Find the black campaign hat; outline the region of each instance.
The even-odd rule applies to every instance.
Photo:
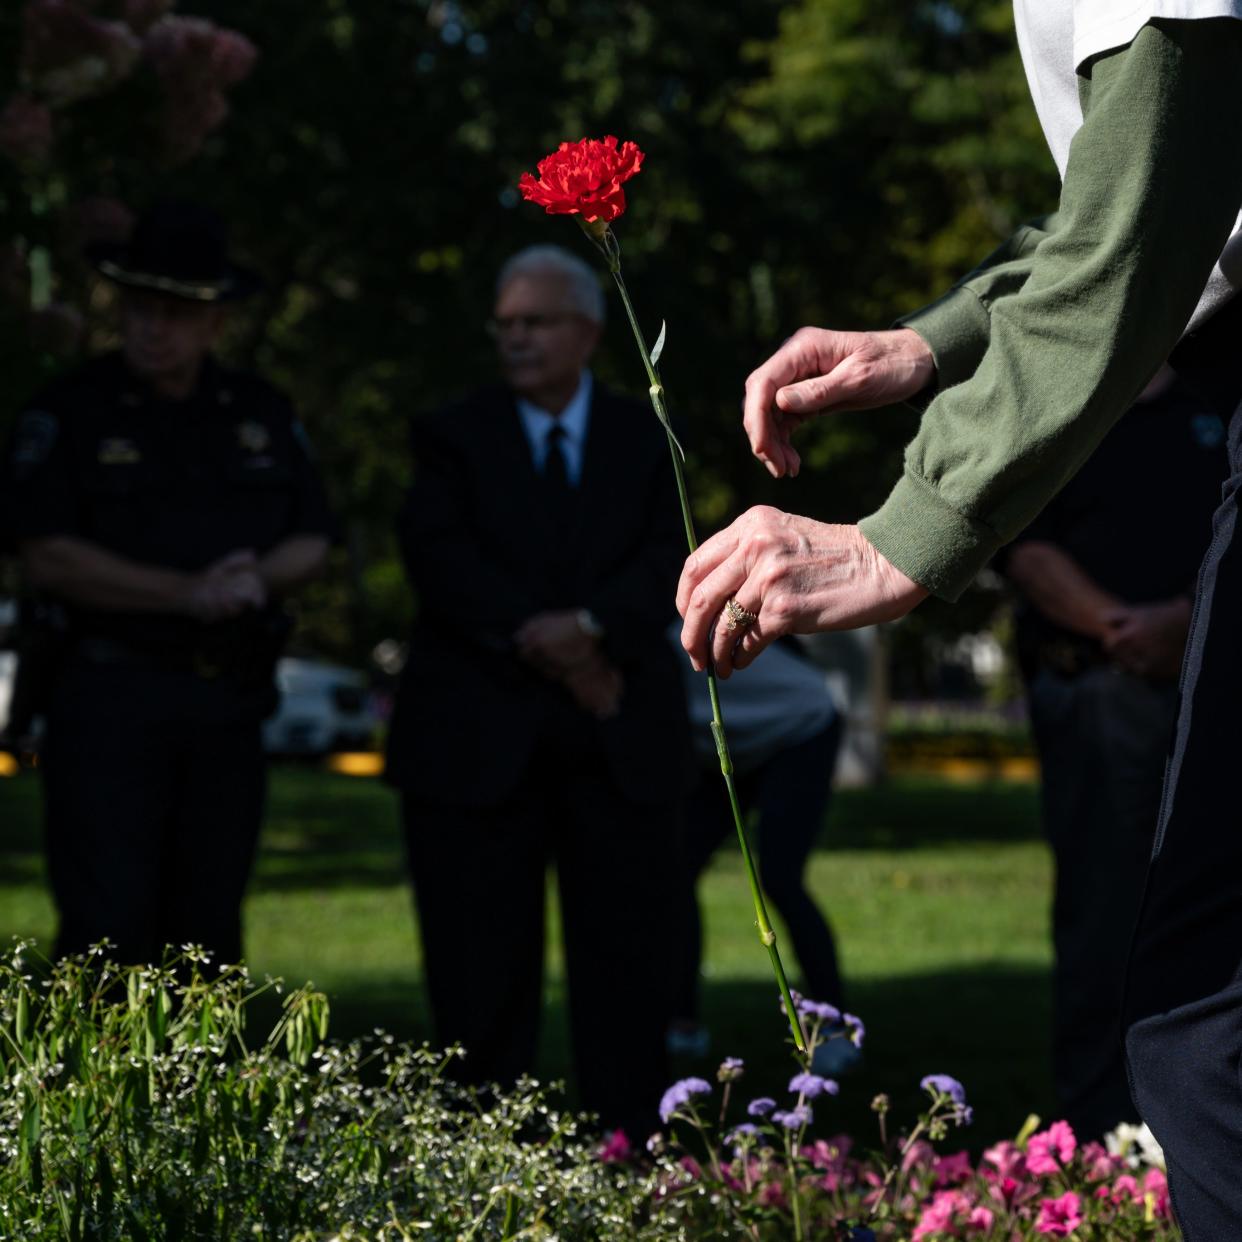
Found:
[[[103,276],[125,287],[147,289],[192,301],[209,303],[242,298],[256,291],[261,283],[255,274],[232,263],[228,258],[226,231],[222,220],[212,211],[193,204],[169,202],[155,206],[139,218],[129,243],[97,242],[87,247],[86,254]]]

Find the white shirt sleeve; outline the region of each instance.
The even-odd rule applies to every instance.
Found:
[[[1144,25],[1152,19],[1193,20],[1211,18],[1242,18],[1242,0],[1116,0],[1074,0],[1073,13],[1074,26],[1073,59],[1075,71],[1091,57],[1129,44]]]

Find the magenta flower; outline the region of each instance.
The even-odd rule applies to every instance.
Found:
[[[596,1153],[597,1158],[602,1164],[627,1163],[633,1157],[633,1148],[624,1130],[616,1129],[607,1136],[605,1141],[598,1149]]]
[[[1144,1198],[1151,1196],[1153,1214],[1160,1219],[1168,1219],[1170,1212],[1170,1202],[1167,1178],[1164,1172],[1158,1168],[1150,1168],[1144,1178],[1143,1186]]]
[[[964,1150],[951,1155],[936,1158],[934,1166],[934,1174],[937,1187],[946,1187],[955,1185],[968,1180],[973,1175],[973,1168],[969,1153]]]
[[[1069,1164],[1077,1148],[1077,1141],[1072,1129],[1065,1121],[1056,1121],[1045,1131],[1033,1135],[1028,1142],[1026,1155],[1027,1165],[1031,1172],[1038,1175],[1055,1174]]]
[[[1037,1232],[1042,1235],[1067,1237],[1083,1224],[1080,1196],[1072,1191],[1068,1191],[1057,1199],[1048,1198],[1041,1201],[1036,1226]]]

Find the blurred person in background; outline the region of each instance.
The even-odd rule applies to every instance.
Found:
[[[776,645],[747,675],[720,683],[718,690],[743,814],[757,816],[757,845],[763,889],[788,929],[808,997],[842,1009],[844,998],[833,931],[806,885],[805,868],[825,821],[844,724],[822,670],[804,656],[796,640],[788,639]],[[700,997],[704,926],[696,889],[716,850],[737,835],[711,727],[712,711],[707,686],[679,649],[698,770],[687,804],[684,829],[681,916],[673,943],[674,985],[669,1052],[698,1056],[707,1054],[711,1037],[702,1022]],[[847,1039],[833,1038],[819,1045],[813,1069],[825,1075],[843,1072],[858,1059],[858,1051]]]
[[[1177,682],[1188,634],[1197,572],[1212,535],[1211,521],[1228,468],[1224,425],[1209,401],[1165,366],[1141,398],[1109,432],[1084,467],[1002,554],[1001,566],[1021,596],[1015,635],[1041,767],[1043,824],[1055,858],[1053,1018],[1053,1078],[1062,1113],[1082,1137],[1098,1137],[1134,1116],[1119,1035],[1126,962],[1159,813],[1162,781],[1177,710]]]
[[[388,752],[388,777],[402,792],[405,833],[437,1041],[466,1046],[462,1076],[472,1083],[509,1082],[534,1068],[543,994],[546,873],[556,863],[574,1060],[583,1105],[639,1141],[657,1125],[655,1109],[666,1082],[667,934],[676,889],[673,856],[679,802],[689,771],[688,729],[675,658],[664,636],[684,545],[678,504],[663,431],[647,407],[604,390],[588,369],[603,326],[603,295],[593,270],[566,250],[543,245],[519,253],[500,270],[492,325],[503,382],[415,420],[411,437],[416,471],[398,531],[419,610],[396,702]]]
[[[56,954],[79,953],[106,937],[121,962],[159,962],[167,945],[200,944],[222,965],[242,958],[241,904],[256,847],[266,786],[259,722],[275,707],[274,666],[288,626],[280,602],[322,571],[330,541],[331,516],[300,425],[287,400],[257,376],[226,369],[211,357],[230,303],[256,288],[255,278],[229,261],[223,222],[198,205],[165,202],[140,218],[129,243],[96,244],[89,256],[119,291],[121,347],[52,384],[20,414],[5,462],[5,518],[33,591],[64,626],[24,676],[35,676],[46,729],[40,757],[49,879],[59,919]]]

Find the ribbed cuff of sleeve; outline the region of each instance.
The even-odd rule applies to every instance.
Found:
[[[859,523],[862,535],[893,564],[934,595],[952,602],[957,599],[998,549],[1001,541],[986,525],[961,513],[946,501],[929,482],[906,471],[880,509]]]
[[[989,315],[978,297],[968,289],[959,287],[951,290],[933,303],[898,320],[895,326],[912,329],[922,337],[932,351],[937,371],[937,389],[941,391],[969,379],[976,371],[988,347],[990,330]]]

